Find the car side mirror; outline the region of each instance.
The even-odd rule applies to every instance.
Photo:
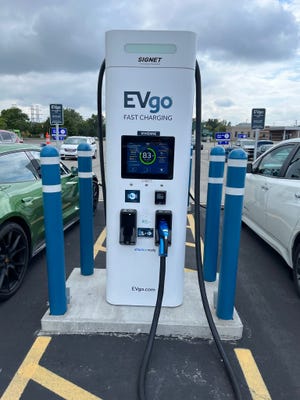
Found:
[[[250,161],[248,164],[247,162],[247,167],[246,172],[249,173],[253,173],[253,169],[252,164]]]
[[[71,166],[71,173],[73,176],[77,176],[78,174],[78,168],[74,166]]]

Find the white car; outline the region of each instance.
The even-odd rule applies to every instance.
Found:
[[[243,213],[242,220],[246,224],[279,253],[293,270],[293,274],[296,288],[298,294],[300,297],[300,138],[282,141],[260,156],[253,164],[248,164],[246,180]]]
[[[65,159],[67,157],[73,158],[77,158],[77,148],[80,143],[87,143],[91,146],[92,150],[92,157],[96,159],[97,150],[97,146],[94,138],[92,137],[78,136],[69,136],[62,144],[60,149],[60,153],[61,159]]]

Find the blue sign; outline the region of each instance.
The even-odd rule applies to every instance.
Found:
[[[60,128],[59,126],[59,136],[66,136],[67,134],[67,128]],[[51,128],[51,133],[52,137],[54,135],[56,135],[56,128]]]
[[[66,137],[67,133],[67,129],[65,128],[59,128],[58,140],[64,140]],[[56,129],[57,128],[51,128],[51,135],[53,140],[57,140]]]
[[[215,139],[220,140],[228,140],[226,141],[230,140],[230,136],[231,136],[230,132],[216,132],[215,135]]]
[[[230,142],[227,140],[220,140],[216,143],[218,143],[218,145],[228,145]]]
[[[239,139],[243,139],[247,138],[247,134],[238,133],[238,135],[237,135]]]

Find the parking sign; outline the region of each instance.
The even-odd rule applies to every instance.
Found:
[[[62,104],[50,104],[50,124],[53,125],[61,125],[64,123],[63,112],[63,108]]]
[[[251,129],[256,130],[264,129],[265,125],[265,115],[266,109],[264,108],[259,108],[255,109],[252,109],[251,128]]]

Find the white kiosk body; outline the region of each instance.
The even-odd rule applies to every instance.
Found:
[[[109,303],[117,305],[155,305],[158,287],[160,262],[158,251],[156,230],[158,219],[166,219],[171,233],[171,241],[168,250],[163,306],[179,306],[183,300],[183,286],[185,255],[186,223],[189,183],[192,120],[195,86],[196,36],[193,32],[173,31],[120,31],[106,32],[106,166],[107,252],[106,256],[107,276],[106,298]]]

